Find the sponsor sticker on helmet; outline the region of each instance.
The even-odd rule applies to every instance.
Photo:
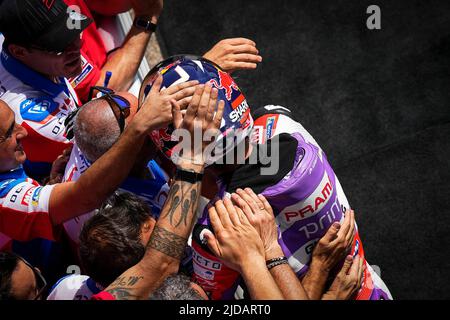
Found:
[[[270,139],[272,136],[272,134],[275,129],[275,124],[276,118],[274,117],[268,117],[266,123],[266,139]]]
[[[216,88],[220,90],[224,90],[225,92],[226,100],[231,101],[233,90],[240,91],[239,87],[237,85],[228,73],[225,72],[218,69],[217,68],[218,80],[214,79],[209,80],[209,83],[213,85]]]
[[[233,101],[231,105],[232,105],[233,111],[230,112],[229,117],[232,123],[239,121],[242,124],[244,124],[248,117],[248,115],[250,111],[249,106],[244,96],[241,94]]]

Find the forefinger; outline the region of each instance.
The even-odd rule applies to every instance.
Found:
[[[355,226],[354,212],[352,209],[350,212],[349,227],[349,229],[346,235],[346,241],[347,243],[351,241],[354,236]]]
[[[361,260],[360,256],[356,255],[356,256],[353,260],[352,264],[349,271],[349,275],[358,276],[358,274],[360,267],[360,260]]]
[[[338,236],[343,236],[345,240],[345,237],[350,227],[350,221],[351,215],[350,210],[346,210],[344,220],[342,224],[341,228],[338,233]]]
[[[234,54],[243,54],[250,53],[248,54],[258,55],[259,53],[258,49],[255,46],[246,44],[244,45],[238,45],[234,47],[233,46],[233,50]]]
[[[215,108],[216,108],[218,96],[218,91],[216,88],[212,88],[211,95],[208,108],[207,110],[206,117],[207,122],[209,122],[213,121]]]
[[[236,191],[236,192],[248,205],[251,209],[253,214],[254,214],[258,213],[259,209],[258,205],[256,203],[252,197],[245,191],[239,188]]]
[[[238,215],[237,211],[230,199],[227,197],[225,197],[223,201],[229,215],[229,217],[231,221],[235,226],[240,224],[240,219]]]
[[[216,208],[213,206],[211,206],[208,210],[210,221],[212,226],[215,233],[217,233],[218,230],[223,229],[223,226],[218,216],[218,214]]]
[[[209,105],[211,94],[212,88],[211,84],[207,83],[204,88],[203,93],[201,97],[197,113],[197,118],[198,116],[199,120],[203,120],[205,118],[207,110]]]
[[[264,205],[258,197],[251,188],[245,188],[244,191],[251,197],[258,207],[258,208],[262,210],[264,209]]]
[[[234,193],[231,196],[232,201],[241,209],[242,209],[245,214],[246,215],[251,217],[253,214],[252,210],[244,199],[241,198],[238,194]]]
[[[169,95],[171,95],[189,87],[195,86],[200,82],[197,80],[193,80],[178,84],[174,86],[170,86],[169,88],[164,89],[164,91],[163,92]]]
[[[187,121],[193,121],[197,112],[198,107],[204,90],[204,85],[199,85],[196,89],[196,90],[188,107],[186,113],[184,120]]]
[[[160,73],[154,82],[150,91],[149,96],[159,92],[160,91],[163,80],[163,77]]]
[[[256,46],[256,43],[253,41],[247,38],[230,38],[232,39],[228,39],[229,44],[234,45],[238,45],[247,44],[249,45]]]
[[[226,103],[222,100],[220,100],[218,104],[217,111],[214,117],[214,126],[217,130],[218,129],[221,127],[221,124],[223,116],[225,104]]]
[[[215,207],[217,211],[219,219],[220,219],[221,223],[224,228],[231,227],[232,225],[231,218],[230,220],[229,214],[222,200],[218,200],[215,204]]]

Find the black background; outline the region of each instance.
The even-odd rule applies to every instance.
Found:
[[[255,41],[264,60],[255,71],[238,72],[234,76],[252,108],[270,104],[277,104],[291,108],[298,119],[325,150],[355,212],[368,261],[380,267],[382,277],[396,299],[433,299],[450,298],[450,235],[450,141],[450,1],[313,0],[309,1],[165,0],[159,30],[159,36],[167,55],[183,53],[203,54],[219,40],[230,37],[247,37]],[[381,30],[367,30],[367,6],[375,4],[381,7]]]

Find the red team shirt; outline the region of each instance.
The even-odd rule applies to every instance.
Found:
[[[8,50],[3,46],[0,58],[0,99],[7,103],[15,115],[15,121],[28,131],[28,136],[21,141],[27,156],[26,170],[32,176],[46,176],[50,172],[51,164],[70,144],[66,137],[64,122],[69,113],[76,109],[79,102],[75,93],[65,78],[58,78],[56,83],[24,65],[9,54]]]
[[[51,240],[55,240],[53,226],[49,214],[49,201],[54,185],[46,186],[41,186],[35,181],[27,177],[23,169],[20,167],[9,172],[0,174],[0,251],[11,250],[12,239],[19,241],[29,241],[36,238]]]
[[[100,77],[101,69],[106,62],[106,49],[94,21],[82,34],[81,56],[83,65],[81,74],[71,79],[59,78],[56,84],[20,62],[11,56],[6,48],[2,48],[0,67],[0,98],[7,103],[15,114],[16,122],[28,130],[28,137],[23,140],[23,146],[27,156],[27,161],[24,166],[28,174],[34,177],[45,177],[50,172],[51,164],[70,144],[66,137],[64,121],[70,112],[87,100],[88,94],[91,86],[95,85]],[[92,14],[83,0],[66,0],[66,4],[77,6],[83,14],[92,18]]]
[[[95,86],[100,77],[102,68],[107,60],[107,52],[103,40],[98,32],[96,23],[95,23],[93,14],[86,4],[84,0],[65,0],[65,3],[69,6],[77,6],[82,14],[92,19],[93,21],[82,33],[81,42],[82,72],[76,77],[69,79],[69,81],[81,100],[86,103],[91,86]]]

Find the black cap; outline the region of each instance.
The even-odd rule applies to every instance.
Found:
[[[8,42],[26,46],[33,45],[49,51],[64,51],[80,34],[84,29],[88,27],[92,20],[81,14],[69,9],[67,5],[61,0],[7,0],[0,2],[0,31]]]

